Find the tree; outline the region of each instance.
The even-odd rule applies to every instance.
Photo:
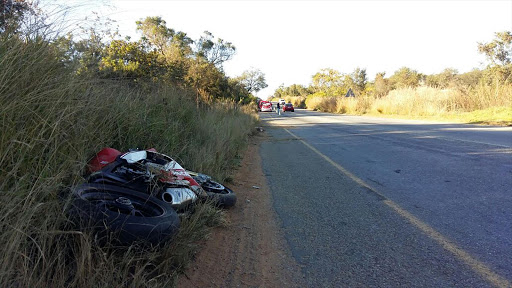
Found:
[[[99,64],[101,60],[103,50],[105,46],[101,33],[93,28],[89,29],[89,38],[81,40],[73,44],[76,51],[76,58],[78,61],[79,65],[77,73],[83,75],[91,75],[96,74],[99,70]]]
[[[305,97],[310,94],[310,92],[305,86],[296,84],[292,84],[291,86],[287,87],[286,91],[286,95],[289,96],[300,96]]]
[[[367,78],[366,69],[360,69],[358,66],[351,75],[352,78],[355,86],[353,87],[349,87],[356,91],[356,94],[362,94],[365,90],[368,79]]]
[[[374,83],[375,89],[375,93],[377,97],[383,97],[387,95],[390,90],[390,86],[387,79],[384,78],[385,74],[385,72],[380,72],[376,74],[375,81],[375,85]]]
[[[166,47],[164,54],[168,60],[168,61],[172,61],[181,60],[188,57],[192,54],[192,50],[190,46],[193,42],[191,38],[189,38],[185,32],[178,31],[171,39],[168,47]]]
[[[32,3],[24,0],[0,0],[0,33],[8,32],[10,33],[14,33],[18,30],[22,20],[25,15],[35,13],[35,11]]]
[[[450,68],[445,68],[440,74],[430,75],[426,76],[426,83],[428,86],[440,88],[446,88],[455,86],[457,83],[458,77],[457,79],[458,72],[456,69]]]
[[[137,26],[137,30],[143,34],[142,40],[146,47],[147,52],[154,51],[158,52],[160,56],[158,60],[166,65],[165,81],[176,84],[185,81],[189,81],[184,78],[190,77],[187,72],[192,64],[189,58],[192,54],[192,50],[190,46],[193,42],[187,35],[185,32],[178,31],[178,32],[166,26],[166,22],[160,17],[148,17],[143,20],[136,22]]]
[[[260,91],[260,90],[265,88],[269,86],[266,82],[265,78],[265,74],[258,69],[253,69],[251,70],[247,70],[243,72],[241,76],[237,77],[237,78],[244,86],[249,93],[256,92]]]
[[[224,74],[220,71],[212,64],[201,59],[195,59],[191,64],[189,68],[185,79],[190,87],[193,87],[201,97],[202,100],[208,102],[214,99],[223,98],[225,89],[227,84],[227,79]]]
[[[340,72],[333,69],[328,68],[324,68],[312,76],[312,85],[320,90],[326,91],[331,89],[332,88],[342,86],[342,76],[343,76]]]
[[[212,33],[205,31],[203,36],[201,36],[199,40],[196,41],[196,54],[197,56],[205,59],[209,62],[220,68],[224,62],[232,58],[235,53],[236,49],[234,45],[230,42],[226,42],[222,39],[218,38],[217,41],[214,41],[214,37]]]
[[[421,75],[416,71],[406,67],[402,67],[393,74],[389,79],[391,83],[393,88],[416,87],[419,85],[419,82],[421,78]]]
[[[271,98],[284,98],[285,95],[286,97],[285,87],[283,82],[274,92],[272,96],[268,97]]]
[[[250,103],[252,101],[256,101],[256,98],[251,95],[245,88],[243,84],[238,80],[233,78],[229,78],[228,81],[228,97],[236,101],[237,103],[246,104]]]
[[[76,73],[83,76],[88,75],[96,75],[100,72],[99,68],[105,47],[108,46],[108,41],[113,39],[118,35],[117,30],[112,30],[110,19],[104,19],[97,15],[95,19],[88,21],[87,26],[80,26],[78,40],[74,40],[73,34],[69,33],[66,37],[61,36],[52,42],[61,50],[68,50],[65,54],[67,57],[61,60],[67,62],[71,65],[75,65],[76,69]]]
[[[108,78],[133,78],[131,79],[146,78],[155,79],[165,73],[165,67],[159,60],[158,62],[157,52],[152,51],[146,52],[142,43],[138,42],[132,42],[121,40],[114,40],[104,49],[99,69],[105,73],[109,74]]]
[[[468,72],[458,75],[457,80],[461,82],[461,86],[466,87],[473,87],[477,86],[480,82],[483,76],[483,72],[481,70],[477,69],[473,69],[472,71]]]
[[[191,38],[189,38],[185,32],[178,31],[178,32],[166,26],[166,21],[159,17],[147,17],[143,20],[136,21],[137,28],[142,34],[142,39],[149,47],[157,50],[164,56],[172,61],[181,58],[189,56],[192,52],[190,46],[193,42]]]
[[[351,86],[353,82],[351,78],[347,79],[346,75],[343,74],[336,70],[328,68],[319,70],[321,71],[312,76],[312,89],[316,95],[321,96],[343,96],[348,89],[347,86]]]
[[[479,52],[485,54],[492,64],[484,72],[484,81],[488,83],[495,81],[502,82],[508,82],[512,81],[512,33],[509,31],[495,33],[495,38],[492,42],[486,43],[478,43]]]
[[[283,98],[287,96],[296,97],[305,97],[312,93],[309,88],[299,84],[293,84],[290,86],[286,87],[282,84],[274,91],[273,98]]]
[[[497,65],[504,65],[511,64],[512,60],[512,33],[509,31],[495,33],[495,39],[488,43],[478,43],[478,48],[479,52],[485,54],[492,64]]]
[[[137,28],[135,28],[143,34],[142,39],[147,43],[155,48],[163,54],[165,49],[168,45],[175,34],[175,30],[166,27],[166,22],[160,17],[147,17],[143,20],[136,21]]]

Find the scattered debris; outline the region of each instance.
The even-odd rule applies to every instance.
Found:
[[[263,127],[256,127],[256,130],[260,132],[263,132],[264,131]]]
[[[260,187],[258,186],[252,186],[252,188],[256,189],[260,189]]]

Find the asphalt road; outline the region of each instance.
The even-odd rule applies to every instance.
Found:
[[[273,204],[294,258],[301,266],[308,287],[512,287],[512,127],[493,127],[335,115],[297,109],[295,113],[287,112],[278,117],[275,113],[260,113],[263,124],[270,136],[260,149],[264,170],[271,188]]]

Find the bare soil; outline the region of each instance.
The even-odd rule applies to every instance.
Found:
[[[242,161],[241,166],[236,172],[233,183],[229,185],[237,195],[237,204],[227,211],[228,227],[220,227],[213,230],[208,240],[204,242],[193,263],[190,264],[186,271],[178,280],[178,287],[302,287],[303,277],[297,264],[291,255],[273,209],[270,191],[264,174],[262,170],[259,148],[260,143],[268,137],[265,132],[260,132],[258,135],[251,137],[249,146]]]

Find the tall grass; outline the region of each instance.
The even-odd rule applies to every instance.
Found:
[[[337,113],[348,114],[359,114],[357,115],[368,113],[374,100],[375,99],[371,96],[366,95],[362,95],[356,98],[354,97],[348,97],[338,98],[336,104],[337,102],[336,111]]]
[[[459,96],[457,91],[446,89],[442,90],[428,87],[421,87],[417,88],[404,88],[390,91],[387,96],[376,100],[372,104],[372,109],[380,113],[385,114],[412,115],[418,115],[422,116],[427,115],[436,115],[445,113],[451,109],[455,108],[457,104],[456,100]]]
[[[463,97],[461,101],[465,105],[461,105],[464,111],[468,111],[477,110],[500,107],[512,107],[512,84],[501,84],[497,82],[490,85],[481,84],[473,88],[470,88],[468,92],[464,93],[461,93]]]
[[[476,120],[469,116],[463,118],[472,119],[471,121],[484,122],[488,119],[495,124],[494,118],[506,118],[510,120],[500,121],[507,124],[512,120],[508,115],[512,109],[512,85],[496,83],[492,85],[482,84],[472,87],[467,87],[455,89],[441,89],[429,87],[403,88],[390,91],[386,96],[381,98],[365,95],[361,95],[357,97],[317,97],[310,95],[305,102],[308,109],[334,113],[351,114],[357,114],[402,115],[411,117],[420,116],[427,116],[454,119],[455,115],[462,113],[472,113],[474,117],[478,116],[480,120]],[[493,115],[496,111],[500,111],[500,115]],[[487,111],[482,114],[478,111]]]
[[[219,211],[206,205],[198,208],[196,213],[182,223],[184,228],[173,243],[161,249],[143,250],[132,247],[122,250],[98,246],[90,235],[71,229],[66,217],[66,202],[58,196],[66,197],[65,189],[83,181],[81,174],[86,161],[102,147],[110,146],[120,150],[151,147],[182,160],[186,167],[210,173],[221,179],[229,175],[234,160],[244,147],[254,118],[231,104],[197,107],[193,96],[184,90],[150,83],[144,87],[124,82],[75,77],[71,68],[60,62],[58,53],[47,41],[29,42],[12,37],[0,39],[0,266],[0,283],[5,287],[62,287],[69,286],[92,287],[159,287],[172,284],[177,273],[194,252],[196,240],[206,237],[209,227],[222,218]]]
[[[393,90],[385,97],[375,100],[372,105],[372,110],[384,114],[427,116],[443,115],[448,113],[467,112],[492,108],[503,107],[512,107],[512,85],[489,85],[481,84],[475,87],[469,87],[465,89],[440,89],[428,87],[408,88]]]
[[[336,107],[337,97],[330,97],[320,96],[316,97],[312,96],[314,97],[307,97],[305,101],[305,104],[308,109],[316,110],[326,112],[336,113]]]
[[[371,104],[374,100],[373,98],[368,96],[354,97],[314,97],[308,97],[305,102],[308,109],[316,110],[325,112],[347,114],[363,114],[369,111]]]

